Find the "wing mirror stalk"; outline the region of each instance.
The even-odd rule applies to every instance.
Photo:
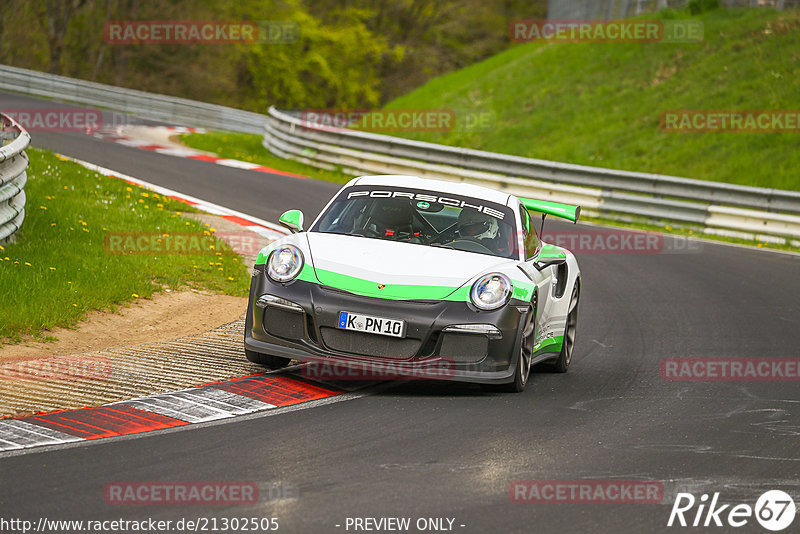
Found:
[[[559,266],[565,264],[567,260],[565,257],[560,257],[556,258],[542,258],[534,261],[534,266],[537,270],[541,272],[546,268],[552,266]]]

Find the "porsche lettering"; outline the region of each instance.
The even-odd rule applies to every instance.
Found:
[[[374,191],[355,191],[348,194],[347,199],[360,197],[383,198],[407,198],[411,200],[422,202],[437,203],[447,206],[459,208],[471,208],[491,216],[500,220],[504,220],[505,214],[501,211],[497,210],[490,207],[476,204],[472,204],[466,201],[448,197],[419,193],[399,191],[372,190]],[[427,207],[420,209],[427,209]]]

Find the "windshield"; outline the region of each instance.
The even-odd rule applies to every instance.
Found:
[[[405,188],[378,186],[355,186],[342,191],[310,231],[332,233],[446,248],[509,258],[518,258],[513,212],[507,207],[480,199]]]

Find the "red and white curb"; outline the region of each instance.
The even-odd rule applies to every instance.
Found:
[[[230,418],[342,395],[346,390],[325,384],[312,383],[303,379],[282,374],[261,374],[214,383],[203,386],[89,408],[0,420],[0,453],[42,446],[62,444],[135,434]]]
[[[101,406],[0,420],[0,452],[17,451],[35,447],[64,444],[117,436],[123,436],[224,419],[280,408],[341,395],[348,392],[336,386],[311,382],[307,380],[282,374],[260,374],[178,391],[118,402]],[[78,159],[57,155],[61,159],[74,162],[105,176],[118,178],[188,204],[236,223],[269,239],[284,237],[288,232],[283,228],[258,218],[193,197]]]
[[[160,194],[185,203],[211,214],[220,216],[268,239],[273,240],[286,236],[288,231],[282,227],[259,218],[240,212],[194,197],[150,183],[125,174],[121,173],[81,160],[57,154],[62,160],[71,161],[105,176],[119,178],[129,183],[143,187]]]
[[[147,126],[125,127],[121,126],[113,129],[98,130],[91,132],[91,136],[135,148],[152,151],[161,154],[214,163],[220,165],[302,179],[306,178],[305,176],[249,162],[234,159],[222,158],[212,154],[165,141],[154,142],[153,138],[165,138],[164,134],[199,133],[206,133],[204,129],[196,128],[158,126]],[[134,128],[147,132],[144,138],[138,138],[127,133],[125,133]]]

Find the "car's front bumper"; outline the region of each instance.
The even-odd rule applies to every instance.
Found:
[[[408,377],[436,378],[481,383],[504,383],[512,380],[520,351],[520,339],[528,314],[534,313],[530,303],[514,300],[499,310],[479,311],[466,302],[442,301],[399,301],[360,296],[343,291],[300,280],[278,285],[266,276],[262,265],[257,265],[253,271],[245,335],[245,348],[256,352],[303,361],[344,363],[360,370],[371,369],[380,377],[379,366],[383,365]],[[404,339],[337,329],[340,311],[345,311],[406,321],[406,333]],[[446,331],[447,327],[472,324],[492,325],[499,331],[489,334]],[[288,302],[272,299],[263,295],[278,297]]]

